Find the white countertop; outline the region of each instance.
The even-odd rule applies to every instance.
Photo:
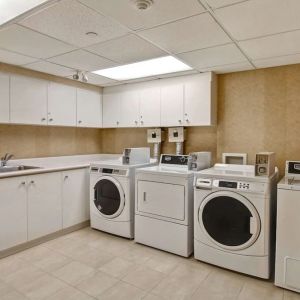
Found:
[[[38,167],[38,169],[33,169],[21,171],[6,172],[0,173],[0,179],[10,177],[31,175],[35,174],[51,172],[82,168],[86,168],[89,167],[91,162],[96,162],[101,161],[112,160],[120,158],[121,154],[93,154],[89,155],[83,155],[65,156],[53,157],[35,158],[12,160],[10,160],[7,165],[10,166],[17,166],[22,165],[27,166]]]

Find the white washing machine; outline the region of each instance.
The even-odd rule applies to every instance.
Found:
[[[136,170],[136,196],[135,225],[135,241],[147,245],[183,256],[188,257],[193,251],[193,184],[194,172],[188,170],[188,155],[167,155],[163,154],[161,158],[159,166],[149,167]]]
[[[272,177],[255,177],[255,166],[243,165],[229,165],[217,164],[212,168],[195,173],[194,194],[194,254],[196,259],[233,270],[262,278],[270,278],[272,249],[274,245],[272,228],[274,228],[276,196],[277,171]]]
[[[100,230],[131,239],[134,237],[134,195],[135,173],[135,169],[142,167],[155,164],[155,160],[151,160],[150,163],[126,165],[122,164],[121,158],[117,160],[107,161],[92,163],[90,169],[90,213],[91,227]]]
[[[300,161],[286,161],[286,168],[285,177],[278,183],[277,206],[277,220],[276,243],[276,253],[275,276],[275,285],[295,291],[299,293],[300,291],[300,237],[299,233],[300,225],[300,220],[299,216],[300,208]]]

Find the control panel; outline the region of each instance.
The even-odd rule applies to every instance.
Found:
[[[128,175],[127,174],[128,170],[124,169],[105,168],[101,168],[93,166],[92,166],[90,170],[91,173],[96,173],[117,175],[124,176]]]
[[[207,178],[196,178],[195,180],[195,184],[194,184],[196,189],[208,189],[217,188],[233,190],[239,191],[260,192],[264,192],[266,187],[264,183],[252,182],[237,181],[231,180],[205,179]]]

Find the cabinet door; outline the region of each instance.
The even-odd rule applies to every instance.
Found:
[[[160,89],[157,85],[157,87],[152,87],[146,88],[141,90],[140,95],[140,126],[145,127],[152,127],[159,126],[161,125],[160,104],[161,103],[160,96]]]
[[[7,74],[1,73],[0,74],[0,123],[9,123],[9,77]]]
[[[183,126],[183,96],[184,85],[180,83],[167,83],[162,86],[161,91],[161,126]]]
[[[104,92],[103,97],[103,127],[109,127],[114,128],[119,127],[120,123],[120,113],[121,95],[119,91],[114,89],[109,89],[108,87],[108,90]]]
[[[98,128],[102,127],[102,98],[100,92],[92,91],[84,89],[77,89],[77,126],[82,127],[93,127]]]
[[[184,126],[208,126],[212,124],[211,115],[212,114],[211,107],[212,96],[211,93],[211,78],[209,73],[207,74],[199,75],[191,77],[185,82],[185,88],[184,111]]]
[[[0,251],[17,245],[23,243],[27,242],[27,198],[26,185],[25,178],[21,177],[15,177],[17,178],[1,179],[0,182],[0,193],[1,197],[0,206]]]
[[[47,125],[47,90],[48,82],[46,81],[33,78],[18,76],[11,76],[10,93],[11,97],[10,104],[10,111],[11,123],[30,124]]]
[[[139,124],[138,120],[139,118],[139,93],[138,89],[134,88],[134,89],[127,90],[123,90],[121,94],[121,119],[120,126],[123,127],[137,127]]]
[[[62,229],[62,206],[61,183],[61,172],[55,172],[53,173],[41,174],[28,177],[28,240],[32,240],[57,231]]]
[[[57,125],[66,126],[76,126],[76,88],[71,86],[50,82],[48,88],[48,125],[52,125],[59,126]]]
[[[81,169],[68,171],[62,173],[63,186],[62,190],[63,206],[63,228],[67,228],[69,227],[83,222],[89,220],[89,169]]]

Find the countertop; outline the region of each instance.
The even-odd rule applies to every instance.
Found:
[[[10,166],[17,166],[22,165],[26,166],[39,167],[36,169],[24,170],[20,171],[6,172],[0,173],[0,179],[3,178],[13,177],[20,176],[24,176],[43,173],[59,171],[68,170],[74,169],[85,168],[89,167],[91,162],[103,161],[108,160],[112,160],[120,158],[121,154],[92,154],[90,155],[83,155],[65,156],[53,157],[35,158],[12,160],[10,160],[7,165]]]

